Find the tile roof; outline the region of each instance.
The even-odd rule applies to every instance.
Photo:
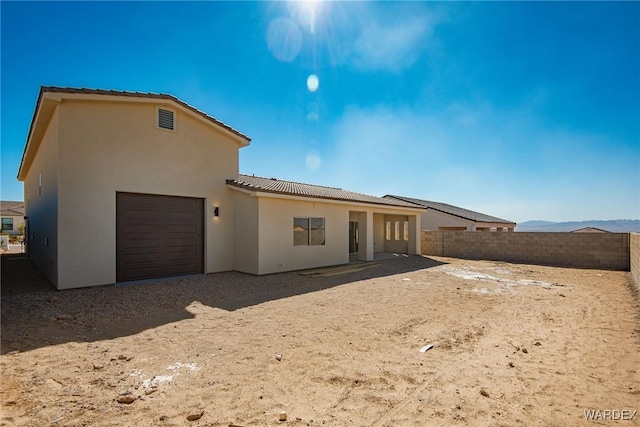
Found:
[[[466,209],[443,203],[418,199],[394,195],[386,195],[385,198],[391,198],[408,202],[418,205],[421,207],[432,209],[462,218],[477,222],[490,222],[495,223],[516,224],[514,222]]]
[[[406,208],[420,208],[414,204],[398,200],[378,197],[360,193],[344,190],[340,188],[322,186],[281,180],[273,178],[268,178],[244,175],[239,175],[238,180],[227,180],[227,184],[233,186],[253,191],[272,193],[295,196],[363,203],[382,205]]]
[[[585,227],[570,231],[572,233],[610,233],[609,231],[595,227]]]
[[[24,216],[25,211],[24,208],[24,202],[20,201],[0,201],[0,215],[5,216]]]
[[[241,132],[188,104],[172,95],[160,93],[138,92],[111,90],[83,88],[60,87],[52,86],[41,86],[40,95],[38,99],[38,105],[44,92],[95,95],[106,95],[145,98],[168,100],[172,101],[184,107],[198,115],[215,124],[250,142],[251,138]]]

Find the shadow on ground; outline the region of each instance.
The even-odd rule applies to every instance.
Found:
[[[1,312],[1,330],[0,353],[21,352],[69,342],[91,342],[137,334],[148,329],[195,317],[186,308],[195,301],[210,307],[232,311],[274,300],[310,293],[361,280],[377,278],[434,267],[442,263],[429,258],[418,256],[382,261],[376,266],[330,277],[304,276],[296,272],[257,276],[234,272],[219,273],[139,282],[134,284],[112,285],[57,291],[47,279],[24,254],[2,255]]]

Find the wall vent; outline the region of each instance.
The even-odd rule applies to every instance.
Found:
[[[158,111],[158,127],[164,129],[171,130],[175,130],[174,125],[174,112],[170,110],[159,108]]]

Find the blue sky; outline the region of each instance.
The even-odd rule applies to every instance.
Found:
[[[557,221],[599,219],[640,218],[640,3],[566,2],[479,2],[475,3],[416,2],[1,2],[1,108],[2,200],[22,199],[22,187],[16,176],[40,85],[50,85],[170,93],[251,136],[251,146],[241,149],[240,172],[337,187],[375,195],[396,194],[449,203],[519,222],[534,219]]]

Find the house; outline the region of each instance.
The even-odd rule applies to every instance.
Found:
[[[570,231],[572,233],[609,233],[609,231],[602,229],[594,227],[584,227],[582,228]]]
[[[41,87],[17,178],[24,182],[27,253],[58,289],[74,288],[150,278],[234,270],[255,274],[263,274],[347,263],[350,259],[373,260],[376,252],[393,251],[415,254],[420,252],[420,208],[408,202],[364,195],[339,189],[239,174],[239,150],[251,143],[248,136],[174,97],[164,94],[51,87]]]
[[[20,201],[0,201],[1,232],[4,234],[14,234],[12,235],[22,234],[22,230],[24,226],[24,217],[25,213],[24,206],[24,202]]]
[[[234,191],[236,239],[235,250],[236,270],[257,274],[275,273],[280,271],[306,269],[321,265],[334,265],[347,263],[350,259],[373,260],[376,252],[392,252],[414,254],[420,254],[420,208],[407,202],[366,195],[335,188],[243,175],[239,175],[237,179],[227,179],[227,186]]]
[[[422,230],[441,231],[506,231],[513,232],[517,223],[506,220],[470,210],[443,203],[424,200],[394,195],[386,195],[385,198],[408,202],[412,203],[425,209],[421,217]]]

